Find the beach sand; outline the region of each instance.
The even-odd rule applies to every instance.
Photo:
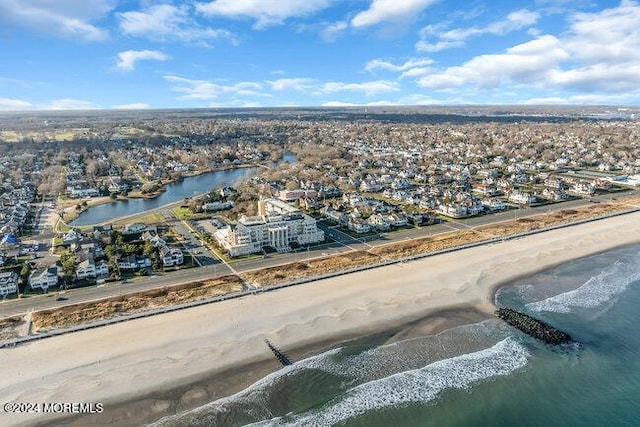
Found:
[[[634,213],[508,241],[351,274],[247,297],[57,337],[0,351],[0,396],[7,402],[101,402],[105,413],[71,420],[71,425],[135,425],[233,393],[279,367],[262,340],[268,338],[296,359],[327,348],[344,339],[383,333],[382,339],[391,340],[437,332],[460,323],[477,321],[492,314],[494,293],[498,287],[515,279],[570,260],[640,241],[640,213]],[[52,414],[8,414],[0,412],[0,425],[28,425],[61,421]]]

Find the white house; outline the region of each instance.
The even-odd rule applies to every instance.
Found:
[[[391,224],[389,219],[382,215],[377,213],[372,215],[367,219],[366,223],[378,230],[385,231],[390,229]]]
[[[179,249],[174,247],[162,246],[159,251],[163,264],[166,267],[180,265],[184,263],[184,257],[182,251]]]
[[[468,210],[466,206],[458,205],[449,204],[445,205],[440,205],[437,212],[449,217],[456,218],[460,218],[468,215]]]
[[[18,275],[13,271],[9,271],[11,272],[6,272],[0,273],[0,296],[5,297],[10,294],[16,294],[18,289]]]
[[[80,230],[75,228],[70,230],[63,236],[63,243],[66,244],[70,244],[82,239],[83,238],[82,234]]]
[[[134,270],[142,268],[151,267],[151,259],[147,257],[143,257],[132,255],[129,256],[125,257],[118,260],[117,265],[119,269],[127,271]]]
[[[397,214],[398,213],[394,213],[392,214],[391,214],[387,217],[391,225],[395,227],[403,227],[408,225],[408,219],[406,216]]]
[[[515,190],[509,194],[508,199],[511,202],[519,204],[530,204],[535,203],[537,199],[531,193]]]
[[[142,223],[132,223],[127,225],[126,224],[122,234],[135,234],[144,232],[147,228],[146,224]]]
[[[492,211],[503,210],[505,209],[505,205],[501,200],[497,199],[489,199],[482,202],[482,204],[488,209]]]
[[[80,263],[76,267],[76,278],[79,279],[94,278],[108,275],[109,271],[107,263],[103,261],[95,265],[94,260],[88,259]]]
[[[371,225],[361,220],[350,220],[347,225],[348,229],[355,232],[360,234],[365,233],[367,233],[371,231]]]
[[[45,290],[58,285],[58,270],[56,266],[50,266],[52,267],[38,269],[34,270],[29,276],[28,280],[29,286],[32,290],[35,289],[41,289]]]

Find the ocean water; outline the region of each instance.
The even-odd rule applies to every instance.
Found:
[[[577,343],[558,348],[542,344],[496,319],[454,328],[435,336],[418,337],[387,345],[374,341],[347,345],[298,362],[273,373],[237,394],[180,414],[167,417],[154,424],[162,427],[255,425],[260,426],[572,426],[640,426],[640,246],[632,246],[573,261],[505,286],[496,295],[496,304],[527,312],[569,333]]]

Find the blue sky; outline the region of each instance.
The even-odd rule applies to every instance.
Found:
[[[289,106],[511,104],[640,104],[640,5],[637,1],[563,0],[207,0],[184,1],[114,0],[0,0],[0,110]]]

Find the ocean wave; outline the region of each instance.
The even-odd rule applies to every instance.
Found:
[[[633,282],[640,280],[640,254],[637,254],[633,257],[616,261],[597,275],[592,277],[577,289],[567,292],[539,301],[527,304],[526,308],[534,312],[548,312],[569,313],[572,307],[590,308],[599,306],[609,301],[615,296],[623,292]]]
[[[402,372],[356,386],[327,404],[321,410],[290,417],[280,417],[254,424],[258,426],[274,425],[315,426],[333,425],[373,410],[404,405],[416,402],[427,402],[435,399],[442,391],[453,388],[465,389],[484,379],[507,375],[525,366],[529,356],[528,351],[511,337],[509,337],[486,349],[435,362],[419,369]]]
[[[253,405],[253,403],[258,402],[267,392],[273,385],[291,375],[295,375],[304,369],[309,369],[319,365],[323,365],[327,363],[322,360],[331,358],[340,352],[342,348],[336,348],[300,361],[282,368],[262,378],[248,387],[233,395],[218,399],[196,408],[177,414],[164,417],[154,423],[148,424],[148,427],[166,427],[180,425],[189,425],[197,420],[201,421],[206,417],[229,411],[230,405],[238,405],[247,404],[259,410],[260,406]],[[265,414],[255,413],[256,417],[265,416]]]

